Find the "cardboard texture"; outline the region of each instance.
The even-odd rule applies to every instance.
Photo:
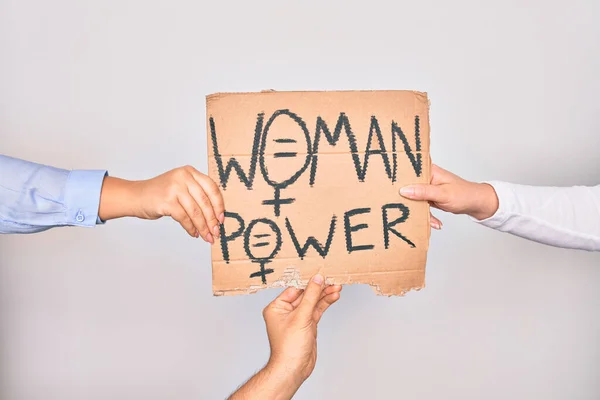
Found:
[[[221,187],[227,212],[220,237],[212,247],[213,293],[219,295],[251,293],[263,288],[289,286],[304,287],[312,275],[321,272],[329,283],[342,284],[362,283],[371,285],[379,295],[402,295],[410,290],[424,287],[426,261],[430,232],[428,203],[405,200],[397,193],[400,187],[410,184],[430,182],[429,131],[429,103],[426,93],[407,91],[280,92],[222,93],[207,96],[207,124],[209,156],[209,175]]]

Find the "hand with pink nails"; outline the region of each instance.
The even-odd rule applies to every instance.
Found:
[[[170,171],[151,179],[140,181],[130,181],[108,176],[104,180],[102,187],[99,210],[99,219],[106,220],[128,216],[146,219],[154,220],[164,216],[169,216],[176,220],[192,237],[201,237],[206,241],[212,244],[220,232],[219,226],[224,220],[224,202],[220,191],[216,183],[210,178],[190,166],[185,166]]]
[[[430,184],[419,184],[407,186],[400,189],[400,193],[402,196],[412,200],[428,201],[430,205],[443,211],[450,212],[456,214],[467,214],[478,220],[482,220],[491,217],[495,213],[498,208],[498,199],[493,187],[484,183],[476,183],[467,181],[435,165],[432,165],[432,174]],[[431,221],[431,226],[435,229],[441,229],[442,225],[440,220],[432,216]]]

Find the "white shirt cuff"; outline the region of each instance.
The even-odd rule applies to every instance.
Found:
[[[503,225],[509,218],[513,210],[513,206],[515,203],[515,195],[509,183],[497,181],[486,181],[482,182],[492,186],[497,196],[499,205],[495,214],[488,218],[481,220],[471,217],[469,217],[471,220],[479,224],[495,229],[497,229]]]

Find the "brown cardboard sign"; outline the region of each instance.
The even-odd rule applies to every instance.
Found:
[[[407,91],[343,91],[339,92],[292,92],[220,93],[207,96],[207,123],[210,177],[219,184],[225,199],[226,216],[219,238],[212,247],[213,291],[215,295],[251,293],[263,288],[290,286],[304,287],[311,276],[319,272],[332,284],[364,283],[371,285],[381,295],[402,295],[409,290],[424,288],[426,260],[430,234],[429,205],[425,202],[410,201],[398,195],[399,187],[415,183],[428,183],[430,179],[429,132],[429,103],[426,93]]]

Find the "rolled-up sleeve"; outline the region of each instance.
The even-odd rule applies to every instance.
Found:
[[[33,233],[60,226],[85,226],[90,227],[102,222],[98,217],[98,212],[103,181],[107,174],[107,170],[76,170],[70,171],[30,162],[0,155],[0,233]]]

